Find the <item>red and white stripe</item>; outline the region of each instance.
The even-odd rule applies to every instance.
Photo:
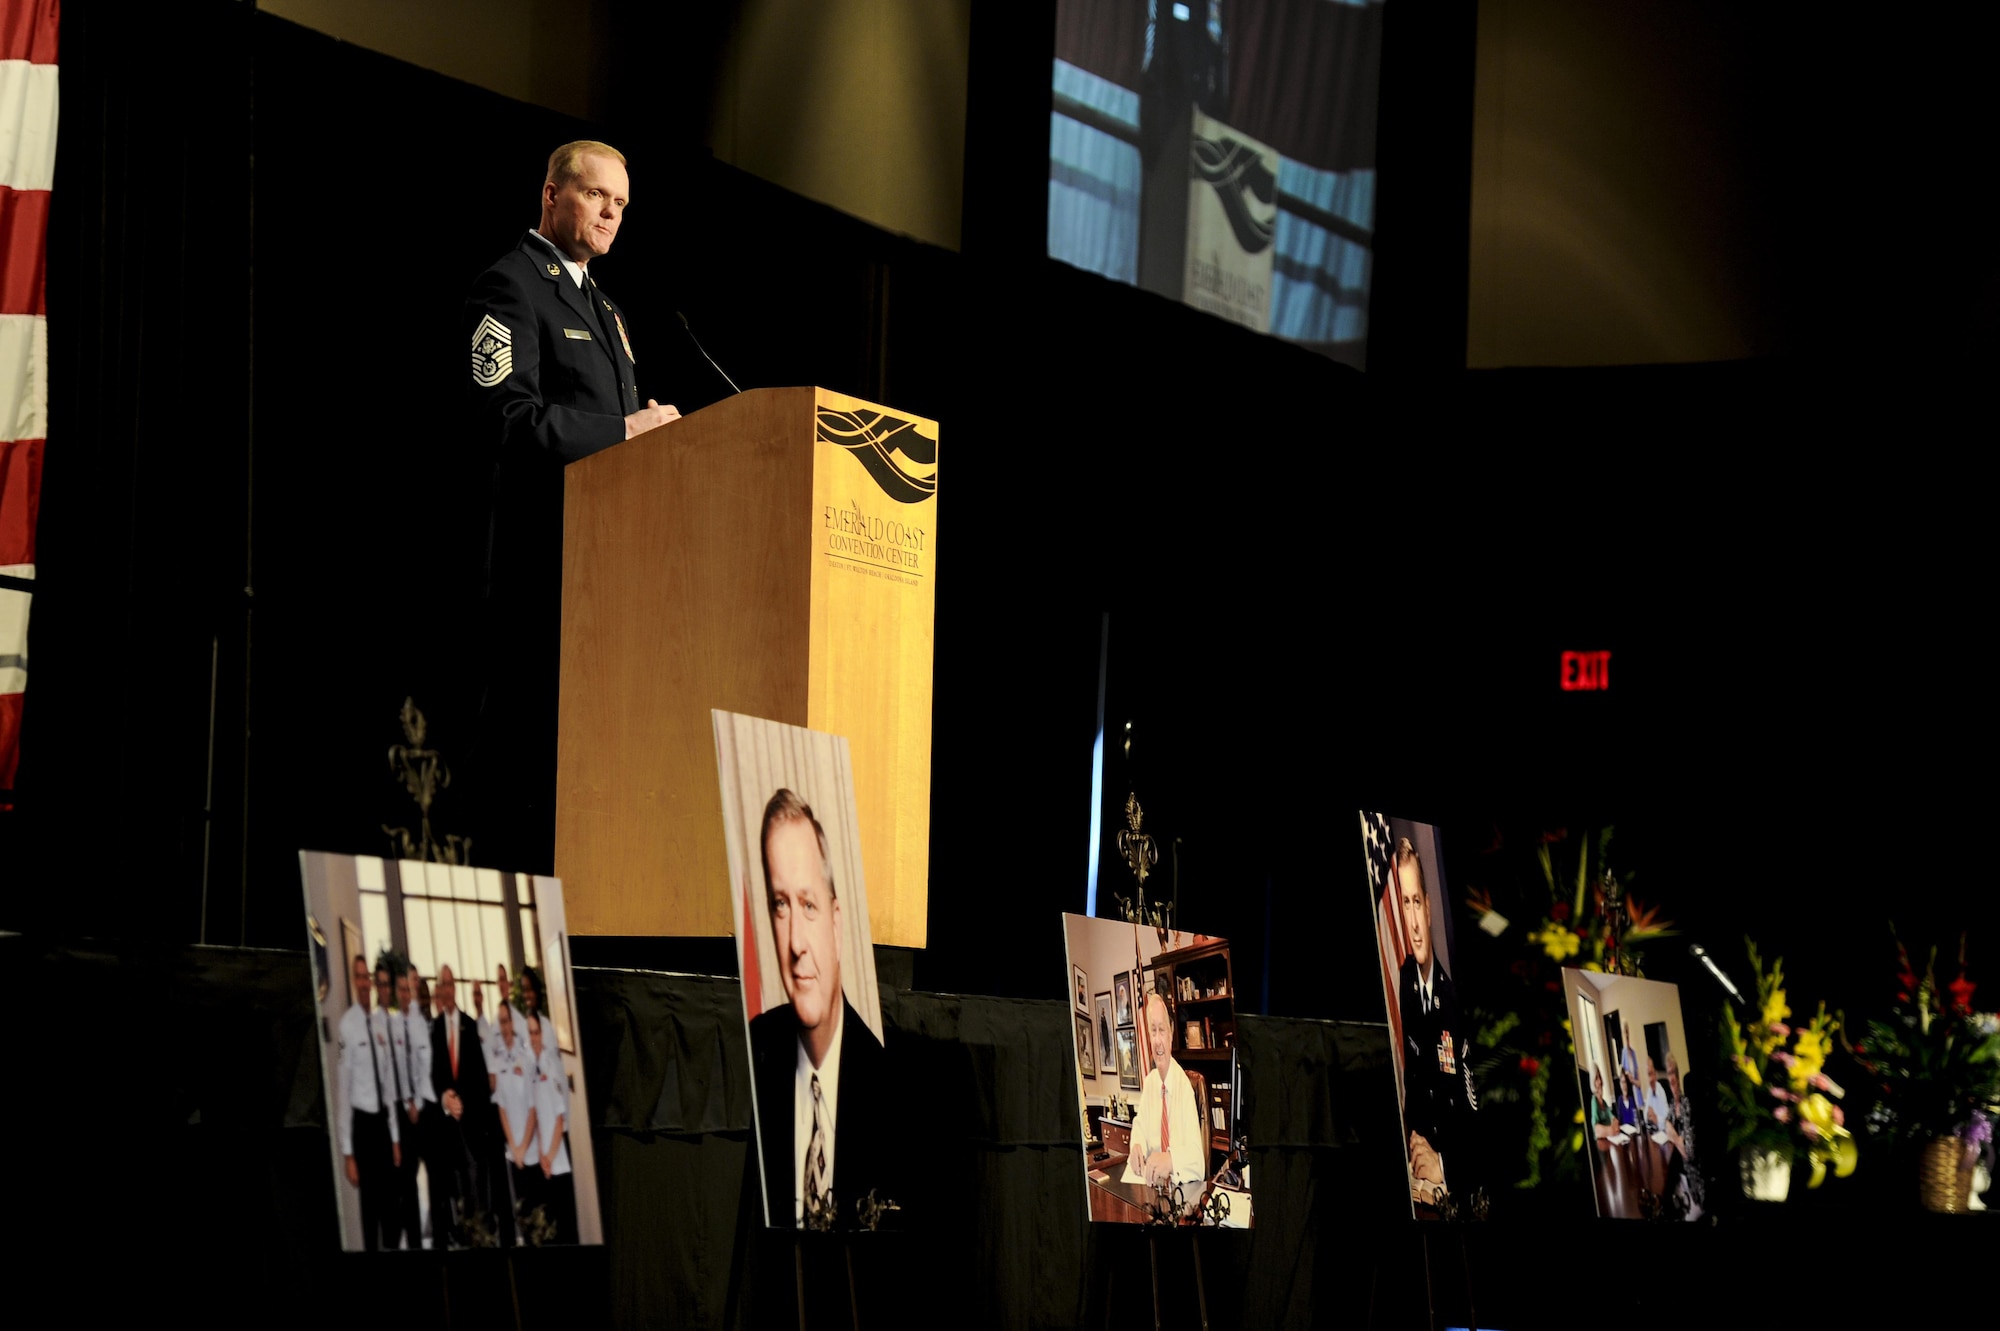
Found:
[[[1410,951],[1397,894],[1398,883],[1392,866],[1388,881],[1377,900],[1377,931],[1392,1049],[1396,1052],[1395,1066],[1401,1068],[1403,1058],[1399,984],[1401,968]],[[1404,1079],[1399,1074],[1395,1079],[1399,1108],[1404,1096]]]
[[[0,0],[0,791],[11,790],[18,764],[20,724],[27,677],[27,633],[34,565],[34,543],[47,415],[46,232],[55,158],[59,100],[56,63],[60,0]]]

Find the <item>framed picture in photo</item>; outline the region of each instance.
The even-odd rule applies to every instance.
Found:
[[[1142,972],[1143,977],[1139,992],[1139,1001],[1142,1006],[1145,998],[1156,992],[1156,977],[1154,967],[1148,966]]]
[[[1114,977],[1114,986],[1116,1025],[1120,1027],[1134,1027],[1134,1003],[1132,987],[1136,971],[1118,972]]]
[[[1087,975],[1083,967],[1073,965],[1073,990],[1075,1011],[1087,1017],[1090,1013],[1089,991]]]
[[[1120,1029],[1116,1035],[1117,1066],[1120,1088],[1126,1090],[1140,1090],[1142,1085],[1142,1075],[1139,1065],[1136,1033],[1130,1029]]]
[[[1096,1067],[1093,1049],[1091,1017],[1079,1014],[1075,1018],[1079,1071],[1084,1078],[1096,1079]]]
[[[1093,999],[1094,1018],[1096,1023],[1095,1046],[1101,1057],[1108,1061],[1113,1053],[1115,1024],[1113,1020],[1112,993],[1105,991],[1095,995]]]

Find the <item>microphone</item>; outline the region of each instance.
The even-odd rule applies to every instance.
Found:
[[[1688,949],[1689,953],[1703,964],[1723,988],[1740,1004],[1747,1002],[1742,993],[1731,979],[1715,962],[1704,947],[1698,943],[1691,943]]]
[[[742,391],[732,378],[709,355],[694,334],[690,323],[685,314],[677,309],[676,314],[696,349],[729,385],[734,393],[740,394]]]

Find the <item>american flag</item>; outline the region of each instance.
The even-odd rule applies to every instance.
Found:
[[[1359,814],[1370,894],[1375,914],[1388,1024],[1397,1073],[1395,1080],[1400,1109],[1403,1093],[1402,1063],[1404,1055],[1398,989],[1402,964],[1409,952],[1391,870],[1394,841],[1385,815],[1364,811]]]
[[[55,156],[58,97],[56,58],[60,0],[0,0],[0,810],[8,807],[18,765],[21,717],[27,678],[27,627],[34,576],[34,543],[47,415],[47,341],[45,287],[46,230]]]

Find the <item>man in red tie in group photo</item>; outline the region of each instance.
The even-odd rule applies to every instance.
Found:
[[[468,1246],[467,1221],[487,1226],[493,1225],[492,1188],[493,1163],[500,1157],[491,1104],[491,1084],[477,1023],[456,1006],[456,980],[449,965],[440,967],[435,988],[437,1012],[432,1032],[432,1080],[443,1116],[432,1168],[432,1228],[435,1246]]]

